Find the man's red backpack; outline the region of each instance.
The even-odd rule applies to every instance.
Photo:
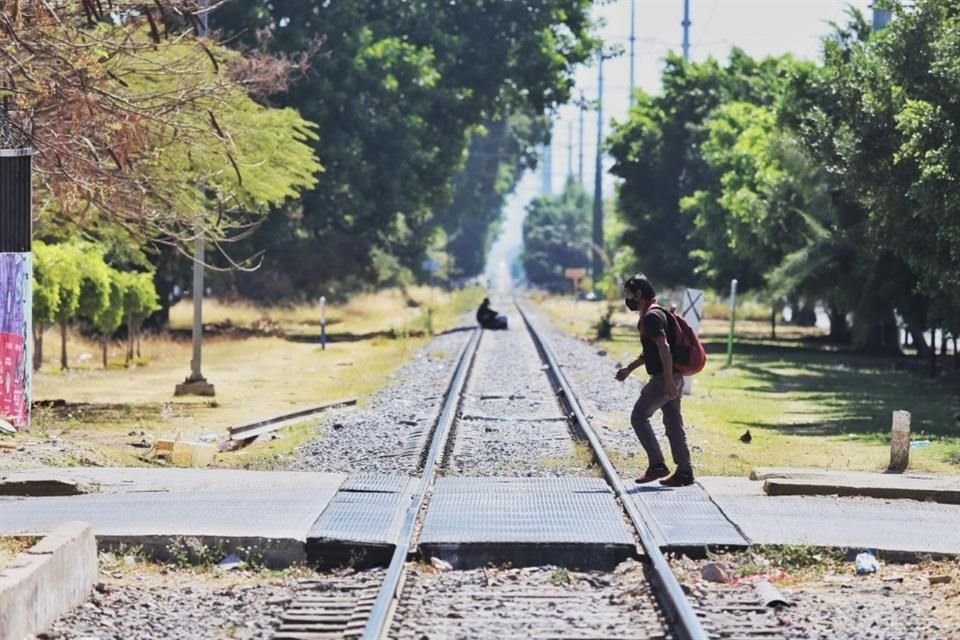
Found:
[[[650,309],[657,308],[663,310],[668,320],[672,318],[674,326],[674,340],[670,344],[674,367],[678,371],[685,376],[691,376],[702,371],[706,363],[706,354],[703,346],[696,333],[683,317],[658,305],[652,305]]]

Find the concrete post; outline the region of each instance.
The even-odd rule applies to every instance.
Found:
[[[29,427],[33,362],[32,299],[32,146],[28,136],[14,125],[4,108],[0,105],[0,433]]]
[[[907,469],[909,460],[910,440],[910,430],[911,414],[906,411],[894,411],[892,420],[891,441],[891,456],[888,471],[891,472],[902,473]]]

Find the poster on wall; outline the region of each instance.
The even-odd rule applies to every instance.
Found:
[[[31,306],[29,302],[31,279],[31,253],[0,253],[0,418],[19,428],[29,424],[31,369],[30,357],[31,337],[29,333]]]

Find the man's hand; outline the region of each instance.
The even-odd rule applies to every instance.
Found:
[[[622,382],[631,375],[633,371],[644,364],[644,360],[642,356],[640,356],[625,367],[619,369],[615,375],[616,380]]]

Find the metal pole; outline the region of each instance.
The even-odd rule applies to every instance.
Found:
[[[729,366],[732,364],[733,348],[733,340],[735,328],[736,310],[736,301],[737,279],[732,279],[731,282],[730,320],[730,324],[728,338],[727,361],[726,365]]]
[[[193,345],[193,356],[191,362],[191,371],[190,382],[203,382],[204,378],[201,371],[202,341],[202,313],[204,278],[203,264],[205,257],[205,249],[202,238],[198,236],[196,240],[194,265],[193,266],[193,329],[192,333]]]
[[[592,268],[594,289],[602,278],[604,267],[599,250],[604,247],[603,232],[602,158],[603,136],[603,54],[600,53],[598,63],[598,74],[597,143],[595,163],[595,174],[593,216],[593,229]]]
[[[191,381],[205,381],[201,371],[202,343],[202,310],[204,286],[204,272],[205,250],[202,238],[199,234],[196,239],[193,281],[193,302],[194,306],[193,329],[193,359],[191,363]],[[207,35],[209,23],[207,10],[208,0],[200,0],[201,11],[199,15],[198,37],[202,38]]]
[[[326,300],[325,296],[321,296],[320,301],[321,329],[321,349],[325,351],[326,343],[326,323],[325,312]]]
[[[683,57],[685,62],[689,62],[689,51],[690,47],[689,30],[691,25],[690,16],[690,0],[683,0],[684,4],[684,18],[682,23],[683,29]]]
[[[634,102],[635,63],[635,43],[636,39],[635,32],[635,16],[636,0],[631,0],[630,13],[630,26],[629,49],[630,60],[629,61],[629,99],[628,106],[632,109]]]
[[[547,143],[543,149],[542,182],[542,196],[552,196],[552,143]]]
[[[568,155],[567,159],[568,161],[568,181],[573,175],[573,121],[568,121],[568,143],[567,147]]]
[[[208,32],[209,21],[208,6],[209,0],[200,0],[201,11],[198,14],[199,19],[198,30],[198,37],[205,37]]]
[[[211,396],[215,395],[214,385],[207,383],[202,373],[202,311],[204,288],[204,274],[205,250],[202,234],[198,232],[195,242],[193,273],[193,315],[191,372],[185,382],[176,386],[174,395],[194,395]],[[200,10],[197,14],[197,38],[202,38],[207,35],[209,23],[207,10],[209,0],[199,0]]]
[[[578,181],[581,187],[584,187],[584,121],[586,109],[585,101],[583,96],[581,93],[579,105],[579,146],[578,169]]]

